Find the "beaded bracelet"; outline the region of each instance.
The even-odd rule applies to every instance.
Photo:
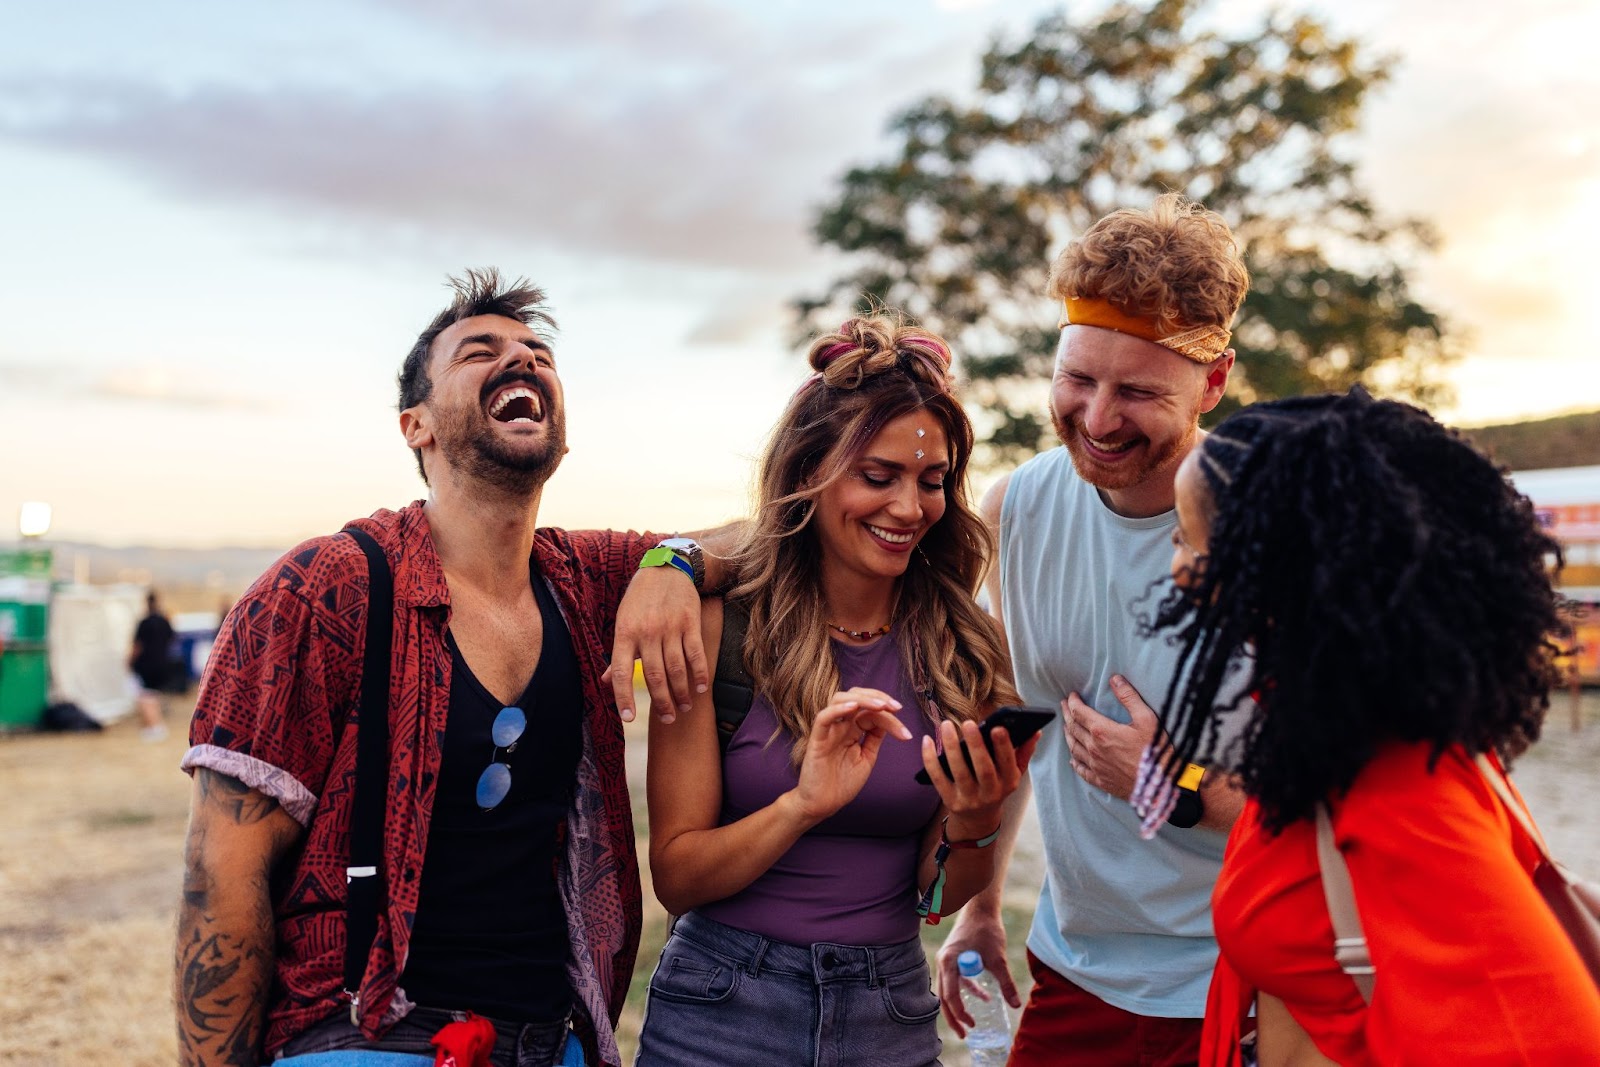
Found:
[[[951,841],[946,834],[947,816],[941,822],[940,843],[935,852],[936,877],[922,897],[918,906],[918,914],[929,925],[937,925],[941,918],[944,885],[946,880],[945,864],[951,851],[958,849],[980,849],[992,845],[999,835],[1000,827],[988,835],[975,840]]]

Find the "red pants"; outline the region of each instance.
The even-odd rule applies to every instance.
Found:
[[[1030,951],[1027,957],[1034,985],[1026,1002],[1007,1067],[1057,1067],[1077,1065],[1084,1067],[1193,1067],[1198,1061],[1203,1020],[1144,1017],[1116,1008],[1067,980],[1040,962]]]

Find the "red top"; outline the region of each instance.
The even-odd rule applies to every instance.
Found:
[[[330,535],[302,543],[273,565],[232,608],[211,654],[198,696],[184,769],[211,768],[274,798],[306,829],[304,845],[275,895],[277,954],[264,1045],[269,1055],[306,1028],[340,1011],[345,935],[345,880],[356,732],[342,730],[345,713],[357,704],[365,634],[368,575],[365,555],[351,537]],[[623,733],[610,686],[600,680],[612,649],[615,612],[651,535],[542,528],[536,532],[532,561],[553,592],[570,631],[583,691],[583,749],[558,878],[569,921],[575,1023],[593,1062],[621,1063],[613,1032],[629,984],[640,932],[641,894],[623,755]],[[390,680],[390,801],[385,824],[384,862],[387,898],[361,988],[363,1032],[374,1037],[411,1008],[398,985],[409,947],[448,710],[452,660],[444,639],[450,613],[449,594],[421,500],[398,512],[382,511],[353,523],[371,533],[383,548],[393,572],[394,622]]]
[[[1337,844],[1346,858],[1376,974],[1370,1007],[1334,960],[1332,931],[1316,857],[1314,821],[1302,819],[1275,837],[1261,829],[1259,806],[1251,800],[1233,830],[1213,898],[1214,922],[1221,953],[1210,991],[1201,1061],[1213,1067],[1238,1063],[1237,1042],[1258,988],[1281,999],[1323,1054],[1346,1067],[1386,1064],[1600,1064],[1600,992],[1531,881],[1540,854],[1460,747],[1448,749],[1430,773],[1427,744],[1388,744],[1359,775],[1346,798],[1330,805]]]

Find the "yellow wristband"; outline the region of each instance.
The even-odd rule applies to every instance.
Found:
[[[1198,791],[1203,777],[1207,769],[1199,764],[1189,763],[1176,781],[1177,788],[1193,791]]]

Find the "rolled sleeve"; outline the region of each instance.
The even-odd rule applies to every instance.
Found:
[[[237,605],[208,660],[190,729],[190,747],[180,765],[188,773],[203,767],[234,778],[279,802],[301,825],[308,825],[331,766],[336,739],[334,723],[349,706],[353,664],[359,664],[350,619],[330,631],[325,616],[299,588],[255,588]],[[339,598],[329,595],[318,600],[336,605]]]

